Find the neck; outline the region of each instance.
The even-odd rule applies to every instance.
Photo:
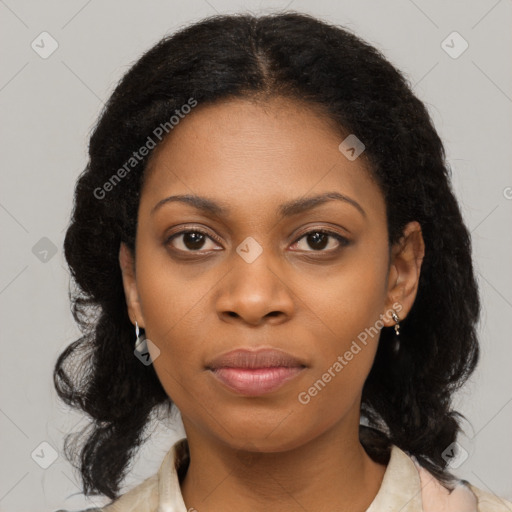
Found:
[[[348,512],[365,512],[380,488],[386,467],[373,461],[368,455],[359,441],[358,424],[349,433],[345,425],[337,425],[310,441],[294,448],[278,452],[266,452],[235,449],[215,438],[202,436],[184,421],[190,452],[190,464],[181,486],[182,494],[188,510],[193,508],[200,512],[250,512],[267,512],[270,504],[278,503],[281,512],[323,510],[342,510]]]

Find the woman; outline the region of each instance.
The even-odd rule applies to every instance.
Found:
[[[453,476],[450,470],[464,453],[456,441],[462,416],[451,408],[452,395],[474,371],[479,353],[476,329],[480,305],[471,257],[471,241],[450,183],[443,145],[423,104],[413,94],[404,77],[377,50],[349,32],[299,13],[262,16],[213,16],[160,41],[129,70],[112,95],[90,140],[90,161],[77,183],[72,221],[65,236],[65,255],[78,288],[73,298],[73,313],[85,333],[56,361],[55,382],[60,398],[91,416],[93,424],[77,455],[86,494],[99,493],[113,500],[103,511],[266,510],[275,503],[280,511],[339,509],[359,511],[506,511],[512,504]],[[173,403],[180,411],[186,435],[171,447],[157,474],[120,496],[118,490],[148,422],[159,412],[169,413]]]

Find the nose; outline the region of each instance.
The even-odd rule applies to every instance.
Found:
[[[279,269],[279,265],[270,265],[263,252],[255,261],[249,263],[238,257],[228,274],[221,280],[215,300],[218,314],[221,320],[227,322],[242,321],[253,326],[257,326],[265,323],[280,324],[292,318],[294,307],[293,294],[286,276]]]

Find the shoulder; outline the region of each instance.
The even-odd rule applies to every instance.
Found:
[[[127,492],[111,503],[101,509],[101,512],[156,512],[158,507],[158,473],[145,480],[134,488]]]
[[[512,512],[512,502],[476,487],[466,480],[459,480],[455,487],[450,491],[428,471],[424,467],[420,466],[415,457],[411,457],[419,474],[421,485],[422,506],[423,512],[433,512],[441,510],[446,510],[474,512]]]
[[[186,437],[177,440],[164,457],[158,472],[143,481],[130,490],[120,496],[115,500],[99,508],[93,508],[74,512],[157,512],[161,504],[169,502],[177,506],[171,510],[186,510],[181,495],[177,469],[188,456],[188,446]],[[58,510],[57,512],[73,512],[65,510]]]
[[[477,506],[478,512],[512,512],[512,502],[508,500],[498,497],[493,494],[483,490],[468,483],[466,484],[476,497],[477,501]]]
[[[100,508],[90,508],[77,511],[72,511],[60,509],[54,512],[156,512],[158,508],[158,475],[156,474],[145,480],[141,483],[112,502]]]

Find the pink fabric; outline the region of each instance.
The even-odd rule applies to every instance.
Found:
[[[469,488],[463,484],[458,485],[451,493],[436,479],[426,469],[419,465],[416,459],[412,457],[419,474],[421,483],[421,492],[423,512],[478,512],[477,498]]]

